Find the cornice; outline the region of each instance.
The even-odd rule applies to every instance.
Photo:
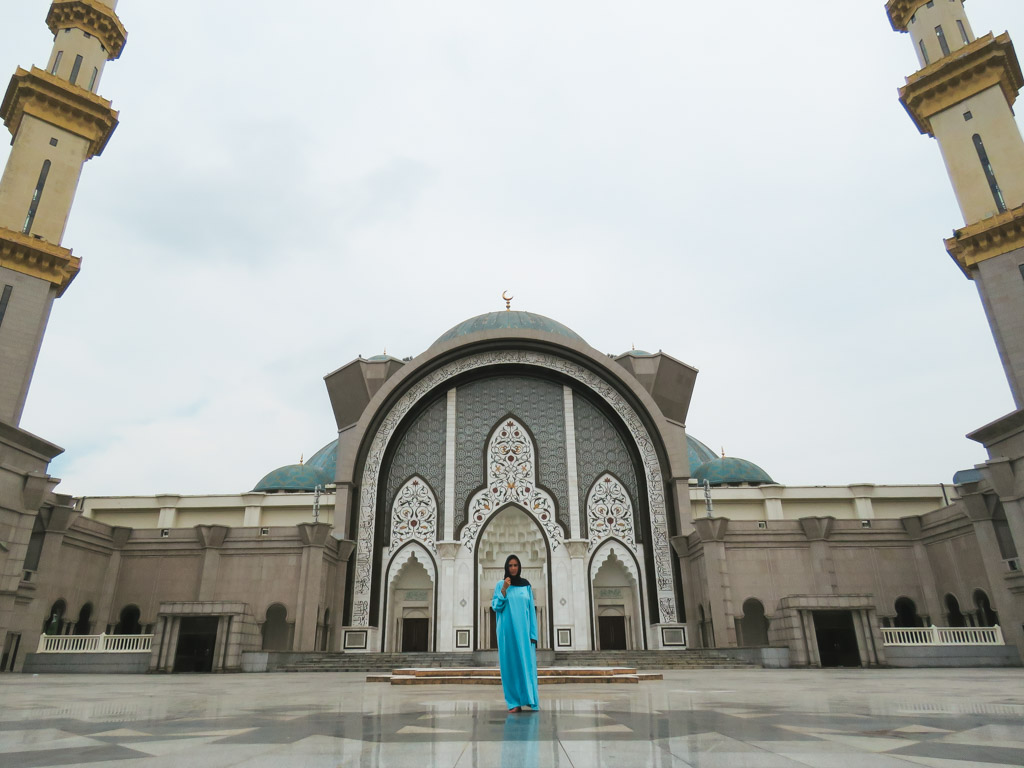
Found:
[[[0,226],[0,266],[49,282],[57,287],[57,295],[61,297],[79,271],[81,262],[80,258],[73,256],[71,250],[4,228]]]
[[[86,159],[101,154],[118,123],[118,112],[112,109],[109,101],[47,73],[34,66],[30,72],[20,68],[15,72],[0,107],[0,116],[13,135],[16,135],[24,115],[30,115],[83,138],[90,142]]]
[[[945,239],[945,246],[950,255],[969,279],[973,279],[971,269],[981,262],[1024,247],[1024,205],[972,224],[956,231],[953,238]]]
[[[114,60],[120,56],[126,42],[127,32],[114,10],[94,0],[55,0],[50,7],[46,20],[47,25],[54,35],[61,29],[77,28],[96,37],[103,46],[108,55],[108,60]]]
[[[894,30],[900,32],[907,32],[911,17],[923,6],[929,1],[927,0],[889,0],[886,4],[886,9],[889,19]]]
[[[996,38],[989,34],[977,39],[969,45],[910,76],[899,92],[899,99],[922,134],[934,135],[931,124],[931,117],[997,84],[1002,90],[1008,104],[1012,106],[1020,89],[1024,86],[1024,77],[1009,34],[1004,33]]]

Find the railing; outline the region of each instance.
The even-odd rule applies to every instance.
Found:
[[[108,635],[104,633],[99,635],[41,635],[37,649],[37,653],[150,653],[153,635]]]
[[[908,646],[939,645],[948,646],[985,645],[996,646],[1005,644],[1001,629],[998,625],[991,627],[938,627],[934,626],[924,628],[881,628],[884,646]]]

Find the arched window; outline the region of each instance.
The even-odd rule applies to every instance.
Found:
[[[74,628],[74,634],[79,635],[86,635],[90,633],[91,625],[91,616],[93,608],[92,604],[88,602],[80,609],[78,620]]]
[[[998,614],[992,609],[990,601],[986,593],[979,589],[975,591],[973,596],[976,609],[977,622],[979,626],[994,626],[999,623]]]
[[[749,598],[742,604],[743,617],[740,623],[740,644],[744,646],[764,646],[769,644],[768,633],[769,622],[765,615],[765,610],[761,601],[755,598]]]
[[[956,597],[951,594],[946,594],[945,601],[947,612],[947,625],[951,627],[965,627],[967,624],[964,616],[961,611]]]
[[[51,607],[43,623],[43,632],[48,635],[58,635],[62,634],[63,624],[63,618],[66,611],[66,602],[62,599],[58,599]]]
[[[923,622],[917,612],[915,602],[911,599],[907,597],[900,597],[895,602],[896,615],[894,621],[894,626],[905,628],[923,626]]]
[[[290,633],[287,621],[287,610],[285,606],[276,602],[267,608],[265,620],[262,627],[262,650],[270,650],[279,651],[290,650]]]
[[[140,619],[141,613],[139,608],[134,605],[129,605],[124,607],[120,613],[119,621],[115,628],[114,634],[141,634],[141,628]]]

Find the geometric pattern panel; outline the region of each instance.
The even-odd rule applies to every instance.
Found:
[[[668,534],[668,516],[662,470],[653,438],[639,415],[614,386],[593,371],[563,357],[544,352],[521,349],[511,349],[470,354],[431,371],[413,383],[398,399],[384,416],[372,437],[365,458],[359,496],[356,531],[356,546],[351,556],[355,561],[352,610],[352,626],[369,626],[371,587],[374,579],[373,556],[374,522],[380,489],[382,464],[389,445],[399,425],[412,408],[426,396],[462,374],[493,366],[518,366],[544,369],[577,381],[607,403],[629,432],[643,468],[651,535],[651,554],[655,583],[648,587],[657,590],[658,623],[676,623],[678,615],[672,571],[672,554]]]
[[[469,497],[485,482],[484,459],[488,436],[498,420],[511,413],[530,426],[536,445],[538,478],[555,498],[559,524],[570,531],[563,385],[533,377],[514,375],[487,378],[459,386],[456,401],[456,459],[454,512],[456,533],[467,522],[466,513]]]
[[[433,489],[436,496],[438,530],[444,530],[445,453],[447,414],[446,398],[442,396],[425,410],[402,436],[388,472],[387,492],[385,498],[386,509],[392,510],[399,490],[413,474],[417,474]]]
[[[462,530],[461,538],[464,546],[472,551],[477,533],[493,513],[507,504],[514,503],[527,510],[549,534],[552,549],[557,549],[563,537],[563,532],[555,519],[555,504],[547,492],[537,487],[534,445],[526,429],[514,419],[508,417],[494,430],[488,446],[486,464],[487,483],[474,495],[469,504],[469,520]]]
[[[579,503],[581,514],[581,531],[587,536],[587,492],[605,471],[612,473],[622,484],[630,499],[639,499],[635,470],[628,451],[618,432],[606,416],[586,398],[574,392],[573,401],[576,444]],[[633,519],[632,526],[637,533],[638,539],[642,540],[642,530],[638,520]]]
[[[588,496],[586,506],[589,535],[589,550],[593,550],[599,543],[610,537],[617,537],[635,551],[634,524],[632,505],[629,496],[619,481],[609,473],[605,473],[592,487]]]
[[[392,508],[392,516],[390,552],[394,552],[404,543],[414,539],[419,541],[436,554],[436,539],[438,512],[438,506],[435,497],[427,483],[415,475],[407,481],[398,492]]]

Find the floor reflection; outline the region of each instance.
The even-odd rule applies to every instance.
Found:
[[[536,768],[539,764],[539,733],[540,715],[536,712],[525,712],[507,713],[503,729],[503,736],[501,756],[501,768]]]

